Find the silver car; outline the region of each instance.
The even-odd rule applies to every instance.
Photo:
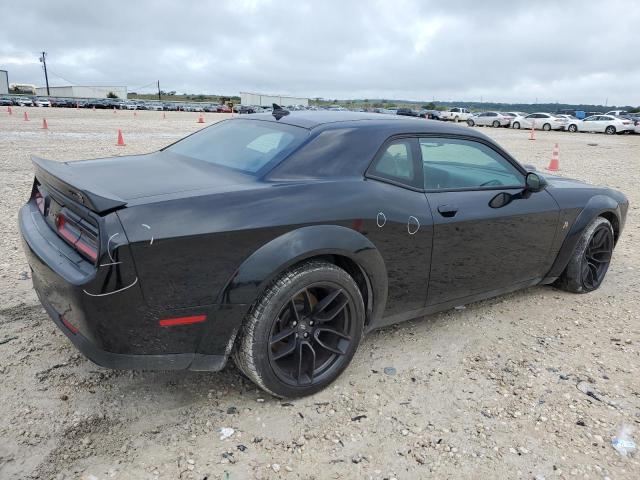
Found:
[[[490,111],[492,112],[484,112],[472,117],[467,120],[467,124],[470,126],[492,126],[496,128],[501,127],[509,127],[514,117],[504,113],[500,112]]]

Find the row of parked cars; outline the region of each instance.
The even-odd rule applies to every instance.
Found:
[[[567,114],[539,112],[534,113],[514,112],[483,112],[472,114],[466,121],[469,126],[509,127],[518,129],[559,130],[571,132],[596,132],[610,134],[635,132],[640,134],[640,115],[617,110],[604,113],[594,113],[581,119],[573,115]]]
[[[83,99],[56,97],[48,97],[28,96],[22,95],[20,96],[6,96],[0,97],[0,106],[43,107],[59,107],[82,108],[136,110],[177,111],[208,112],[231,113],[231,108],[223,104],[187,103],[133,100],[113,99]]]

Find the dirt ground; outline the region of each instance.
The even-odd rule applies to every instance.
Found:
[[[637,243],[640,238],[640,137],[538,132],[536,141],[528,141],[528,131],[483,128],[522,162],[542,169],[548,164],[555,141],[560,145],[560,174],[621,189],[631,201],[627,224],[603,287],[593,294],[574,295],[548,287],[537,287],[378,331],[365,338],[351,366],[331,387],[315,396],[286,402],[268,397],[243,378],[231,364],[221,373],[109,371],[88,362],[53,325],[35,298],[17,228],[17,210],[29,195],[33,177],[29,154],[64,160],[152,151],[200,128],[196,113],[156,112],[101,111],[29,108],[30,122],[23,121],[24,109],[16,108],[10,117],[2,108],[0,119],[0,479],[196,479],[389,479],[442,478],[461,479],[640,479],[639,457],[624,457],[611,447],[611,440],[624,425],[635,429],[635,440],[640,442],[640,308],[640,253]],[[117,128],[122,128],[127,147],[116,147]],[[219,429],[227,427],[235,433],[222,441]],[[48,119],[49,132],[40,129],[43,115]],[[207,124],[224,115],[205,114]]]

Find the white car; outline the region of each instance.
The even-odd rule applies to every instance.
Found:
[[[44,98],[35,98],[33,101],[34,105],[38,107],[51,107],[51,103],[48,99]]]
[[[634,131],[633,121],[616,117],[612,115],[594,115],[581,120],[573,121],[568,125],[567,130],[571,132],[596,132],[605,133],[610,135],[627,131]]]
[[[547,131],[552,130],[564,130],[567,124],[567,119],[547,113],[541,112],[530,114],[524,117],[515,119],[512,123],[513,128],[519,129],[522,128],[530,128],[539,129]]]
[[[511,123],[511,121],[515,118],[511,116],[504,113],[492,111],[493,112],[484,112],[477,115],[473,116],[467,120],[467,125],[472,126],[476,125],[479,126],[492,126],[496,128],[501,127],[508,127]]]
[[[163,110],[163,105],[159,103],[147,103],[146,105],[148,110],[161,111]]]

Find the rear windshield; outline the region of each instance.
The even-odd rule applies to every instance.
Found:
[[[305,129],[279,123],[254,120],[235,119],[220,122],[193,134],[166,148],[167,151],[225,167],[236,169],[247,173],[254,174],[271,162],[276,163],[282,159],[303,142],[309,132]]]

